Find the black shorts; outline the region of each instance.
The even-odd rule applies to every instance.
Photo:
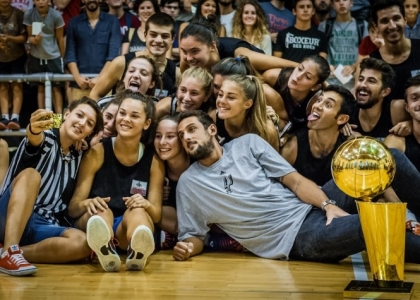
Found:
[[[29,74],[36,73],[43,73],[47,72],[59,74],[63,74],[64,72],[64,66],[63,59],[60,57],[52,59],[44,60],[46,59],[39,59],[31,55],[29,55],[28,60],[28,66],[27,64]],[[53,82],[52,80],[52,85],[57,86],[61,86],[60,82]]]
[[[22,74],[26,73],[25,70],[25,64],[27,60],[27,56],[25,52],[23,55],[16,59],[12,61],[8,62],[0,62],[0,74],[8,74],[6,75],[13,74]]]

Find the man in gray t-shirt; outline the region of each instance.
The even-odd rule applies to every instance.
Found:
[[[258,256],[274,259],[288,259],[291,252],[300,257],[316,260],[338,260],[364,249],[364,242],[361,236],[358,215],[349,215],[341,209],[314,183],[298,173],[267,143],[257,135],[250,134],[237,138],[221,147],[215,137],[217,133],[216,126],[208,115],[202,112],[181,113],[178,132],[184,147],[189,155],[197,160],[189,169],[182,174],[177,187],[177,207],[180,241],[174,249],[174,258],[180,261],[202,252],[204,235],[209,232],[211,224],[216,224],[229,235],[240,243],[247,249]],[[302,254],[299,248],[293,250],[296,238],[308,216],[311,224],[323,231],[334,232],[338,229],[341,233],[334,236],[321,232],[317,241],[308,243],[315,246],[316,252],[308,249],[309,255]],[[337,252],[333,255],[328,252],[328,257],[324,257],[324,244],[332,248],[331,244],[319,240],[331,239],[341,245]],[[314,217],[323,224],[315,224]],[[316,253],[320,254],[316,258],[309,258]],[[333,225],[327,225],[334,219]],[[348,220],[339,222],[335,220]]]

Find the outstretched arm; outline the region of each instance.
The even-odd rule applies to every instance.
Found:
[[[263,72],[269,69],[277,68],[296,67],[299,63],[277,57],[271,56],[253,51],[244,47],[240,47],[235,50],[235,56],[242,55],[249,57],[250,61],[254,68],[261,72]]]

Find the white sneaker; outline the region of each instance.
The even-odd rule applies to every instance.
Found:
[[[147,259],[153,252],[155,248],[154,238],[152,231],[148,227],[144,225],[139,225],[135,230],[133,234],[127,250],[127,254],[126,265],[127,269],[132,270],[141,270],[145,267]]]
[[[89,246],[95,253],[97,255],[103,269],[108,272],[118,271],[120,267],[121,263],[120,257],[117,253],[115,246],[111,238],[111,234],[105,221],[101,217],[97,216],[92,216],[88,221],[86,230],[87,236],[87,241]]]

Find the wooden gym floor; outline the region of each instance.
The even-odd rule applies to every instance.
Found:
[[[160,251],[151,256],[144,271],[138,272],[126,271],[124,263],[119,273],[105,273],[97,262],[62,265],[47,265],[37,264],[38,274],[28,277],[16,277],[0,274],[0,299],[117,299],[261,299],[341,299],[343,290],[352,279],[363,279],[367,275],[371,278],[365,252],[356,256],[345,260],[337,264],[329,264],[293,261],[288,262],[262,259],[248,253],[204,253],[185,262],[177,262],[172,259],[172,251]],[[405,280],[415,282],[412,299],[420,299],[420,265],[406,263]]]

